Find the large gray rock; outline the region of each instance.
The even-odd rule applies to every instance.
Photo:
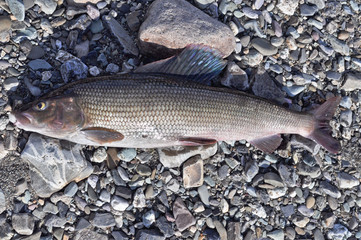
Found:
[[[231,30],[224,24],[214,19],[184,0],[156,0],[150,7],[147,14],[146,19],[141,26],[139,32],[139,37],[141,49],[145,54],[150,54],[161,58],[168,57],[175,54],[178,50],[183,48],[190,44],[204,44],[219,50],[225,57],[231,54],[235,48],[235,39]]]
[[[73,181],[77,182],[87,177],[92,173],[93,169],[92,165],[87,161],[82,153],[82,146],[65,141],[45,137],[35,133],[32,133],[21,155],[22,159],[28,162],[30,170],[31,184],[36,193],[41,197],[49,197],[54,193],[60,190],[68,184]]]
[[[217,144],[213,144],[215,145],[192,146],[191,147],[187,146],[176,146],[168,148],[159,148],[158,151],[160,161],[163,165],[165,167],[169,168],[173,168],[180,167],[183,162],[184,162],[191,157],[200,154],[200,155],[202,159],[206,159],[214,155],[217,151]]]

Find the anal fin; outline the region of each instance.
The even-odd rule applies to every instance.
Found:
[[[278,148],[282,141],[282,139],[280,135],[273,135],[257,139],[250,141],[250,143],[261,150],[266,153],[271,153],[275,151]]]
[[[114,130],[105,128],[96,127],[92,127],[90,128],[82,129],[81,131],[88,139],[93,141],[101,145],[104,144],[122,140],[124,137],[124,135]]]
[[[202,138],[194,137],[183,137],[185,138],[180,138],[179,141],[182,142],[182,145],[187,146],[196,146],[205,145],[209,145],[217,143],[217,140],[215,139]]]

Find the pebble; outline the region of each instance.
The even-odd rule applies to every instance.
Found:
[[[320,184],[320,190],[327,195],[331,196],[332,197],[337,199],[341,197],[341,192],[333,185],[326,181],[321,181]]]
[[[217,220],[213,221],[213,222],[217,231],[219,235],[221,240],[227,240],[227,232],[225,228],[221,222]]]
[[[117,155],[118,156],[120,160],[127,162],[129,162],[135,158],[137,154],[136,150],[133,148],[124,148],[120,150]]]
[[[146,228],[149,228],[155,221],[155,212],[152,210],[151,210],[147,212],[143,215],[143,223]]]
[[[194,157],[193,157],[186,161],[183,165],[183,184],[184,188],[190,188],[199,187],[203,185],[204,178],[203,162],[202,158],[198,155]]]
[[[40,59],[35,59],[37,60],[33,60],[28,63],[28,66],[35,71],[38,70],[44,70],[42,69],[48,70],[52,69],[52,67],[49,63],[44,60]]]
[[[3,85],[4,89],[8,91],[15,91],[17,88],[19,84],[19,82],[17,78],[15,77],[9,77],[4,80]]]
[[[115,226],[116,224],[114,216],[110,213],[100,213],[96,212],[94,215],[94,218],[90,221],[93,226],[96,227],[103,228],[107,228]]]
[[[351,232],[344,226],[340,224],[335,224],[333,228],[328,231],[327,234],[328,239],[335,240],[340,240],[347,239],[352,236]]]
[[[283,235],[285,235],[283,231],[284,230],[275,230],[273,231],[268,233],[267,236],[272,239],[275,240],[283,240],[285,236]]]
[[[4,212],[6,209],[6,202],[5,195],[2,189],[0,189],[0,214]]]
[[[276,174],[272,172],[267,172],[269,173],[264,174],[264,182],[272,185],[275,187],[283,187],[284,185],[282,179]]]
[[[117,196],[113,196],[110,203],[111,203],[112,208],[118,211],[124,211],[128,208],[129,204],[127,200]]]
[[[29,214],[25,213],[17,213],[12,216],[12,226],[15,231],[19,234],[24,235],[31,235],[33,232],[35,224],[34,218]]]
[[[78,186],[75,182],[71,182],[64,190],[64,194],[67,196],[72,197],[75,195],[78,190]]]
[[[277,6],[281,11],[283,13],[287,15],[294,15],[295,11],[297,8],[299,3],[298,1],[286,0],[279,0]]]
[[[65,62],[61,65],[60,70],[62,78],[65,83],[69,82],[69,78],[74,75],[77,80],[82,79],[87,77],[88,69],[88,67],[80,60],[76,58],[75,58]]]
[[[180,197],[178,197],[175,201],[173,205],[173,214],[175,219],[175,223],[177,227],[178,230],[182,232],[183,231],[185,230],[196,223],[196,219],[193,216],[188,210],[184,203]]]
[[[144,193],[142,189],[140,188],[138,188],[135,193],[133,201],[133,206],[136,208],[144,208],[146,205],[146,201]]]
[[[347,173],[341,172],[340,171],[337,175],[336,180],[339,188],[344,189],[350,189],[354,187],[359,186],[360,183],[358,178],[355,177]]]
[[[8,5],[11,12],[18,21],[24,21],[25,17],[25,7],[22,1],[12,0],[8,0],[6,1]]]
[[[9,17],[7,16],[0,16],[0,33],[4,33],[9,31],[11,28],[11,21]],[[1,66],[0,68],[1,70]]]
[[[210,194],[206,186],[205,185],[201,185],[203,186],[198,187],[198,193],[200,198],[203,203],[207,206],[209,205],[209,202]]]
[[[232,62],[229,62],[227,66],[226,73],[222,79],[221,77],[221,84],[225,86],[238,89],[244,91],[248,89],[249,87],[249,81],[247,73],[239,67],[236,63]]]
[[[168,238],[174,235],[174,231],[171,224],[169,223],[165,217],[161,216],[156,221],[156,225],[159,229],[164,235],[164,237]]]
[[[106,72],[111,73],[115,73],[119,72],[119,66],[115,64],[111,63],[109,64],[108,64],[106,68]]]
[[[259,51],[262,55],[267,56],[271,56],[277,53],[278,49],[274,46],[268,41],[266,39],[260,38],[254,38],[256,39],[252,39],[251,43],[253,47]]]
[[[144,229],[137,231],[135,238],[135,239],[140,240],[165,240],[165,237],[156,231],[157,230],[151,229]]]
[[[335,51],[343,55],[349,56],[348,55],[350,54],[350,50],[348,45],[343,41],[339,40],[332,36],[329,37],[329,38],[331,46],[332,46]]]
[[[302,4],[300,6],[300,10],[301,16],[313,16],[318,10],[317,6],[316,5],[312,5]]]
[[[361,89],[361,73],[359,72],[355,73],[350,73],[346,74],[345,81],[345,82],[342,87],[345,91],[353,91],[359,89]]]
[[[342,126],[346,127],[350,127],[352,123],[352,111],[350,110],[345,110],[340,113],[340,122]]]

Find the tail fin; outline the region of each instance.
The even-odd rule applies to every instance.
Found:
[[[314,118],[316,123],[313,132],[307,137],[315,141],[321,145],[325,148],[330,152],[334,153],[338,153],[341,147],[339,142],[331,136],[332,131],[330,125],[329,127],[329,122],[332,118],[342,98],[338,96],[337,97],[333,97],[329,99],[314,111],[313,112]]]

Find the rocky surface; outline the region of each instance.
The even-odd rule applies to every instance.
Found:
[[[313,0],[300,1],[282,0],[246,0],[102,1],[0,0],[0,192],[0,239],[117,239],[285,239],[348,240],[361,239],[361,225],[360,151],[361,53],[360,2],[355,0],[335,1]],[[331,154],[311,140],[298,136],[284,135],[282,145],[272,154],[265,154],[245,141],[223,142],[209,146],[154,149],[113,148],[82,146],[18,130],[11,122],[8,113],[15,107],[21,106],[66,83],[92,76],[101,76],[138,70],[151,71],[156,65],[143,66],[152,61],[170,55],[190,43],[203,43],[221,50],[229,64],[219,78],[209,84],[241,90],[279,103],[296,111],[308,111],[335,95],[342,97],[339,109],[330,123],[333,136],[343,145],[340,154]]]

